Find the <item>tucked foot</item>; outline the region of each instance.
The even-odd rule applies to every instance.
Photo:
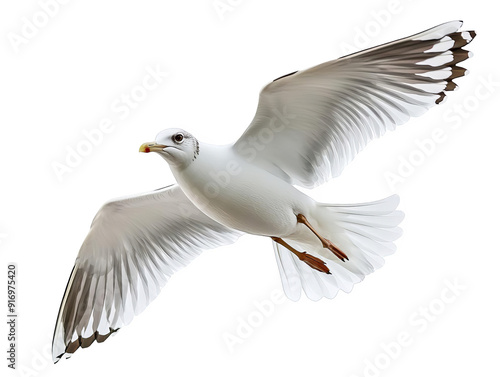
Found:
[[[306,252],[300,252],[295,249],[287,243],[282,239],[277,237],[271,237],[273,241],[283,246],[289,250],[299,258],[299,260],[305,263],[312,268],[316,270],[327,274],[331,274],[328,267],[326,266],[326,262]]]
[[[316,236],[322,243],[323,247],[328,249],[344,262],[349,259],[346,254],[333,244],[330,240],[326,239],[319,234],[312,226],[304,215],[298,213],[297,218],[298,223],[301,223],[307,226]]]
[[[327,239],[323,239],[322,241],[324,249],[325,248],[326,248],[336,255],[338,258],[344,262],[345,262],[345,260],[349,261],[349,259],[345,253],[343,252],[338,248],[330,241]]]
[[[330,270],[329,269],[324,261],[306,252],[297,252],[295,255],[302,261],[312,268],[316,270],[327,274],[331,274]]]

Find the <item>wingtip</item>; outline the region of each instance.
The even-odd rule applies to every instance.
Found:
[[[101,343],[105,341],[112,335],[118,332],[119,328],[114,329],[109,327],[109,332],[103,335],[102,335],[97,331],[89,337],[85,338],[80,336],[75,340],[67,344],[63,352],[59,354],[53,350],[53,360],[54,364],[58,363],[64,356],[67,359],[71,357],[79,348],[85,349],[91,345],[96,341],[97,343]]]
[[[448,26],[453,25],[453,29],[454,27],[455,31],[457,31],[463,26],[464,21],[459,19],[460,20],[452,20],[444,23],[438,26]]]
[[[66,359],[70,358],[72,355],[71,353],[67,353],[63,352],[57,356],[53,355],[53,363],[56,364],[66,355]]]
[[[443,91],[439,93],[438,94],[439,97],[438,97],[435,102],[437,104],[439,104],[446,100],[446,96],[444,91]]]

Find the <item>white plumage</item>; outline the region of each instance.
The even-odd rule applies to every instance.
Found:
[[[473,31],[459,32],[461,21],[452,21],[418,34],[280,77],[269,84],[262,90],[256,115],[244,134],[233,145],[217,146],[201,143],[187,131],[176,129],[162,130],[154,142],[141,145],[142,152],[156,152],[168,162],[178,184],[150,193],[110,201],[100,209],[80,250],[63,298],[56,324],[53,343],[53,358],[56,363],[65,353],[68,357],[80,347],[87,347],[95,341],[102,342],[112,333],[127,324],[153,300],[171,275],[205,250],[234,242],[244,233],[271,237],[285,293],[291,300],[298,300],[303,290],[309,299],[332,298],[341,290],[348,292],[367,275],[383,265],[385,256],[395,252],[393,241],[402,234],[398,226],[404,215],[396,209],[400,199],[396,196],[370,203],[343,205],[318,203],[293,186],[313,188],[340,174],[343,169],[368,142],[443,101],[446,92],[457,88],[452,80],[465,74],[466,70],[455,65],[471,56],[462,48],[476,36]]]

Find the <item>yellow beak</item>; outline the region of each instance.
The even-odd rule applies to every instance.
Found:
[[[139,152],[147,153],[152,152],[157,152],[161,151],[168,146],[158,144],[155,142],[147,142],[149,143],[145,143],[140,146]]]

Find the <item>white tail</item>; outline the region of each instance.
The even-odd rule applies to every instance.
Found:
[[[323,248],[321,242],[317,239],[309,238],[306,242],[284,238],[284,240],[299,251],[305,251],[325,261],[332,274],[327,274],[313,269],[299,259],[287,249],[273,242],[276,257],[284,291],[288,298],[295,301],[299,299],[303,290],[309,299],[316,301],[323,297],[334,298],[340,289],[349,293],[355,284],[384,264],[384,257],[395,252],[396,248],[393,242],[402,234],[401,230],[398,226],[404,217],[403,212],[395,210],[400,202],[397,194],[378,201],[358,204],[340,205],[318,203],[310,221],[317,225],[316,229],[324,237],[330,240],[349,257],[349,261],[343,262],[327,249]]]

